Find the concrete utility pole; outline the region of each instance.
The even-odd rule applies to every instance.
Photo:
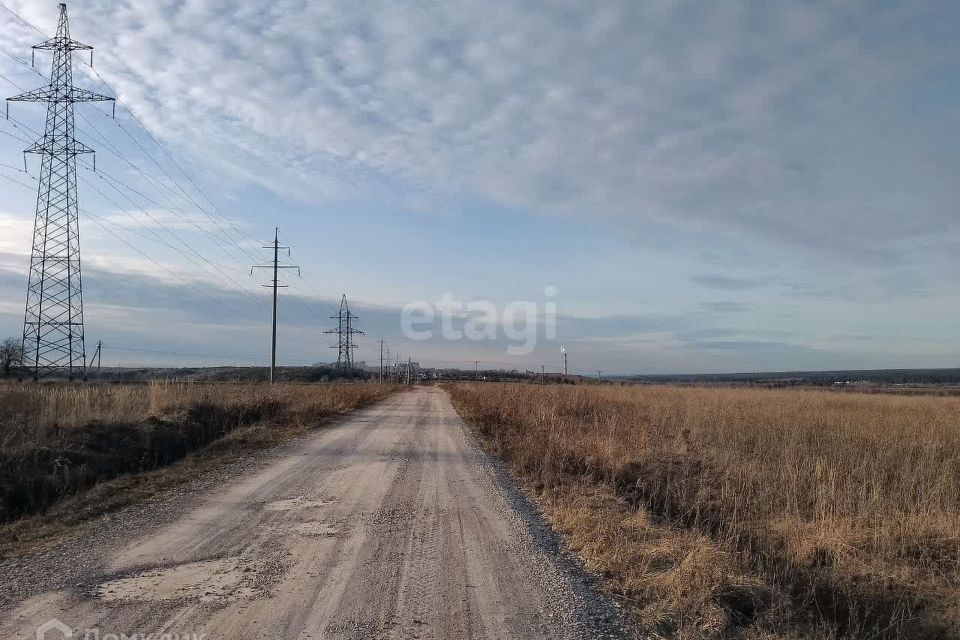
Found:
[[[412,385],[412,374],[411,372],[412,358],[408,356],[407,371],[407,384],[408,386]]]
[[[300,267],[293,265],[279,265],[279,250],[283,249],[287,250],[289,258],[290,252],[290,247],[280,247],[278,239],[278,228],[275,228],[275,241],[270,245],[262,247],[268,250],[272,248],[274,253],[273,260],[271,265],[256,265],[251,268],[251,276],[255,268],[267,268],[273,270],[273,278],[270,285],[261,285],[273,289],[272,324],[272,332],[270,378],[270,384],[274,384],[275,378],[277,331],[277,313],[278,289],[288,287],[288,285],[279,283],[278,274],[280,269],[297,269],[299,275]]]
[[[101,378],[101,364],[102,342],[98,340],[96,349],[94,353],[91,357],[89,364],[86,365],[87,372],[92,366],[95,359],[97,363],[97,376],[98,382]],[[85,380],[86,378],[86,372],[85,374]]]
[[[545,384],[545,365],[541,365],[541,375],[540,382],[542,385]]]
[[[602,378],[601,376],[602,372],[601,370],[597,370],[597,374],[598,380],[601,380]]]
[[[568,376],[568,355],[566,350],[565,347],[561,347],[561,352],[563,353],[564,359],[564,376]]]
[[[381,336],[380,341],[380,358],[379,379],[379,383],[382,384],[383,382],[383,375],[384,371],[383,367],[384,363],[383,364],[384,350],[384,340]]]
[[[479,361],[475,361],[475,379],[478,380],[479,380],[479,371],[478,367],[479,365]]]

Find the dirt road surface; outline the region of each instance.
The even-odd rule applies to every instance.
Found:
[[[357,412],[217,481],[161,504],[138,508],[103,522],[87,539],[0,565],[0,580],[6,581],[5,602],[0,602],[0,638],[36,638],[38,626],[54,618],[69,626],[75,638],[151,637],[203,635],[207,639],[287,638],[350,639],[398,638],[507,640],[626,637],[615,605],[591,589],[589,578],[556,547],[555,541],[505,474],[479,450],[442,390],[423,388],[400,394],[374,407]],[[52,631],[47,639],[63,637]]]

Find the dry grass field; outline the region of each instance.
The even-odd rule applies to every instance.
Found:
[[[294,385],[170,383],[157,382],[145,385],[13,384],[0,385],[0,524],[41,512],[76,492],[117,476],[141,473],[171,464],[230,435],[231,447],[260,446],[296,433],[338,413],[365,406],[396,390],[392,387],[366,384]]]
[[[591,567],[606,576],[610,588],[631,604],[642,621],[666,637],[885,637],[946,638],[960,635],[960,398],[859,395],[817,391],[499,384],[462,384],[449,387],[457,407],[494,453],[500,455],[543,503],[546,514]]]

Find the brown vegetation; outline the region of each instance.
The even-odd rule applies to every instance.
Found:
[[[814,391],[595,386],[591,387],[463,384],[449,387],[458,408],[486,442],[539,497],[548,516],[590,566],[608,577],[610,588],[634,604],[638,616],[663,635],[737,637],[956,637],[960,628],[960,609],[956,606],[960,573],[960,399],[854,395]]]
[[[276,431],[288,425],[310,426],[332,415],[371,403],[392,391],[392,387],[367,384],[307,385],[207,385],[157,382],[147,385],[12,384],[0,386],[0,523],[41,512],[71,494],[120,475],[143,472],[171,464],[237,430],[254,425],[268,425]]]
[[[8,338],[0,342],[0,377],[10,377],[16,368],[21,365],[23,358],[23,349],[20,341],[12,338]]]

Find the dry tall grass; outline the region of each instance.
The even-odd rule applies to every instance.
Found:
[[[159,381],[143,385],[17,384],[0,384],[0,451],[30,443],[49,443],[69,433],[70,429],[97,422],[134,423],[153,417],[171,416],[192,407],[209,406],[263,413],[275,417],[280,414],[304,417],[351,409],[373,398],[380,397],[387,387],[359,384],[304,385],[292,384],[267,385],[254,383],[240,384],[173,383]]]
[[[155,383],[147,385],[0,384],[0,523],[41,511],[70,494],[121,474],[141,472],[168,465],[242,427],[258,424],[311,424],[337,413],[364,406],[394,391],[394,387],[365,384],[297,385],[170,383]]]
[[[487,442],[545,499],[550,514],[592,564],[603,570],[626,598],[663,601],[653,609],[664,633],[738,634],[793,633],[858,637],[954,637],[960,630],[960,588],[960,399],[854,395],[825,392],[728,389],[482,385],[451,386],[454,401]],[[690,607],[721,606],[723,618]]]

